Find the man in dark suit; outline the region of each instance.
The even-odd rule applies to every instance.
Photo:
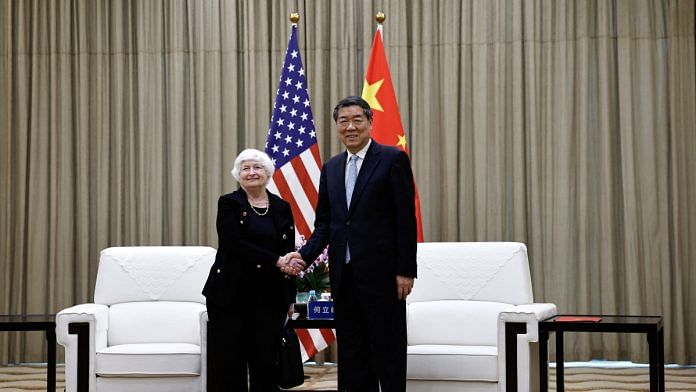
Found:
[[[329,250],[331,289],[335,303],[338,349],[338,382],[340,391],[378,392],[405,391],[406,377],[406,314],[405,300],[411,291],[416,273],[417,234],[414,201],[415,193],[413,176],[408,155],[397,148],[381,145],[371,139],[372,112],[368,103],[361,98],[354,96],[340,100],[333,113],[339,137],[348,150],[333,157],[324,164],[321,174],[314,232],[304,247],[296,255],[308,262],[315,259],[328,243]]]

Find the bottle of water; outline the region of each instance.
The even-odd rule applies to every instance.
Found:
[[[318,299],[315,290],[310,290],[309,293],[308,297],[307,302],[313,301],[317,301]]]
[[[316,291],[315,290],[311,290],[310,289],[309,294],[307,301],[307,318],[309,319],[313,318],[311,316],[310,307],[312,304],[312,302],[314,302],[318,300],[316,295]]]

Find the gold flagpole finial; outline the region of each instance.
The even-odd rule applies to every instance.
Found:
[[[376,13],[375,18],[378,23],[382,24],[386,18],[386,15],[382,12],[380,11]]]
[[[289,18],[291,22],[292,23],[297,24],[299,21],[300,17],[299,13],[295,12],[291,13],[290,12]]]

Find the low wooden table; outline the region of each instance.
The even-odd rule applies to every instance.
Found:
[[[542,392],[548,390],[548,341],[550,333],[556,332],[556,366],[557,392],[564,392],[564,379],[563,340],[564,332],[587,332],[642,333],[646,334],[649,347],[650,392],[665,392],[664,369],[664,336],[661,316],[632,316],[610,315],[558,315],[539,322],[539,338],[540,388]],[[597,317],[601,318],[598,322],[578,321],[556,321],[560,317]]]
[[[55,315],[49,314],[44,315],[0,315],[0,331],[44,331],[47,344],[48,357],[47,360],[47,391],[56,391],[56,344],[55,321]]]

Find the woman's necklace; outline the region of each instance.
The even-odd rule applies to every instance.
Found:
[[[251,203],[250,205],[251,207],[254,212],[259,216],[263,216],[267,214],[269,212],[270,208],[270,204],[267,205],[265,211],[261,213],[262,212],[257,211],[257,210]]]
[[[250,198],[249,200],[249,204],[253,211],[259,216],[264,216],[269,212],[270,208],[270,202],[268,201],[266,201],[267,204],[265,208],[265,211],[261,212],[260,212],[255,208],[252,200]]]

